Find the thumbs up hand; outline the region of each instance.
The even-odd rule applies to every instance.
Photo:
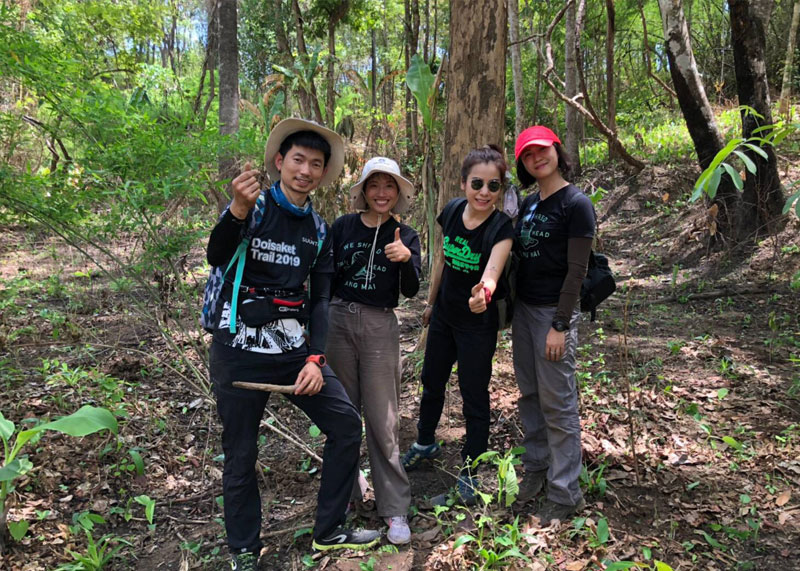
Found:
[[[400,235],[400,229],[399,227],[395,229],[394,241],[386,245],[384,249],[386,255],[390,262],[405,262],[409,260],[411,256],[411,252],[402,242]]]
[[[246,162],[243,171],[232,181],[233,201],[230,207],[231,212],[236,218],[241,219],[246,218],[249,211],[254,206],[261,191],[260,183],[258,179],[260,171],[252,169],[250,162]]]
[[[471,288],[471,296],[468,303],[470,310],[474,313],[484,313],[487,309],[486,293],[484,287],[484,282],[481,281]]]

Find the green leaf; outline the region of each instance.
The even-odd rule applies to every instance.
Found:
[[[507,469],[504,478],[503,486],[505,490],[505,507],[510,507],[516,499],[519,493],[519,485],[515,469],[513,464],[508,463]]]
[[[19,541],[26,533],[29,527],[29,522],[22,520],[18,522],[8,521],[7,526],[12,537],[15,541]]]
[[[706,532],[703,530],[695,530],[695,533],[702,535],[706,541],[709,545],[716,549],[725,550],[728,548],[712,537]]]
[[[731,447],[740,452],[743,448],[743,444],[738,441],[734,438],[729,436],[722,436],[722,440]]]
[[[457,538],[454,544],[454,549],[456,549],[467,543],[471,541],[477,541],[474,537],[468,534],[466,534]]]
[[[728,395],[729,391],[729,389],[725,388],[721,388],[717,390],[717,396],[720,400],[724,398]]]
[[[137,475],[142,476],[144,475],[144,462],[141,456],[138,451],[134,449],[130,449],[128,452],[134,464]]]
[[[645,568],[646,566],[642,564],[636,562],[630,561],[615,561],[617,562],[608,563],[606,567],[605,566],[605,571],[623,571],[635,568]]]
[[[145,507],[145,514],[149,524],[153,523],[154,512],[156,501],[146,495],[135,496],[134,500]]]
[[[755,174],[757,172],[757,168],[754,162],[744,152],[737,150],[733,151],[744,163],[747,169],[751,174]]]
[[[423,116],[423,123],[428,130],[432,129],[433,124],[431,108],[433,92],[433,87],[435,78],[431,71],[429,66],[418,53],[412,57],[410,65],[406,75],[406,83],[417,101],[420,111]]]
[[[610,533],[607,518],[600,518],[597,524],[597,537],[601,544],[606,544],[610,537]]]
[[[13,422],[8,420],[0,413],[0,437],[5,443],[9,440],[15,429],[15,426]]]
[[[315,438],[320,436],[321,434],[321,430],[314,424],[312,424],[309,428],[308,430],[310,435]]]
[[[51,430],[61,432],[76,437],[80,437],[95,433],[106,429],[117,435],[118,431],[118,424],[113,414],[104,408],[85,405],[72,414],[54,421],[34,427],[31,431],[36,432],[44,430]]]
[[[669,565],[661,561],[657,560],[655,560],[655,571],[674,571],[672,567]]]
[[[0,468],[0,482],[10,481],[25,474],[33,468],[33,464],[27,458],[23,457],[21,458],[16,458],[9,463],[1,467]]]
[[[765,160],[768,160],[768,154],[764,149],[759,146],[747,142],[742,145],[751,150],[760,156]]]
[[[722,169],[718,167],[718,168],[714,170],[708,182],[706,192],[710,200],[714,199],[720,182],[722,173]]]
[[[722,163],[721,165],[725,170],[733,182],[737,190],[741,191],[743,188],[743,182],[740,175],[733,167],[726,163]]]

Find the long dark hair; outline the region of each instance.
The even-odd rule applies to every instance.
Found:
[[[495,165],[499,171],[501,183],[505,184],[505,174],[508,168],[507,163],[501,150],[497,145],[489,144],[482,147],[471,150],[463,160],[461,168],[461,180],[464,184],[470,171],[476,164],[481,164],[486,163]]]
[[[572,170],[572,164],[568,155],[561,144],[554,142],[553,144],[558,158],[557,167],[564,178],[568,180],[570,178]],[[531,186],[537,181],[526,169],[522,162],[521,157],[516,161],[517,175],[522,187],[526,188]]]

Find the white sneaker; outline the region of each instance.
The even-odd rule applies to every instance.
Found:
[[[390,517],[384,518],[389,527],[387,538],[391,543],[397,545],[409,543],[411,538],[411,534],[407,518],[406,516],[394,516]]]

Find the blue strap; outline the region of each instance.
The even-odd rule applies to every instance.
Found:
[[[237,264],[232,295],[229,323],[229,330],[231,334],[236,334],[236,322],[239,290],[241,285],[245,261],[245,254],[249,243],[249,239],[244,239],[239,245],[233,257],[226,270],[226,274],[236,260]]]

